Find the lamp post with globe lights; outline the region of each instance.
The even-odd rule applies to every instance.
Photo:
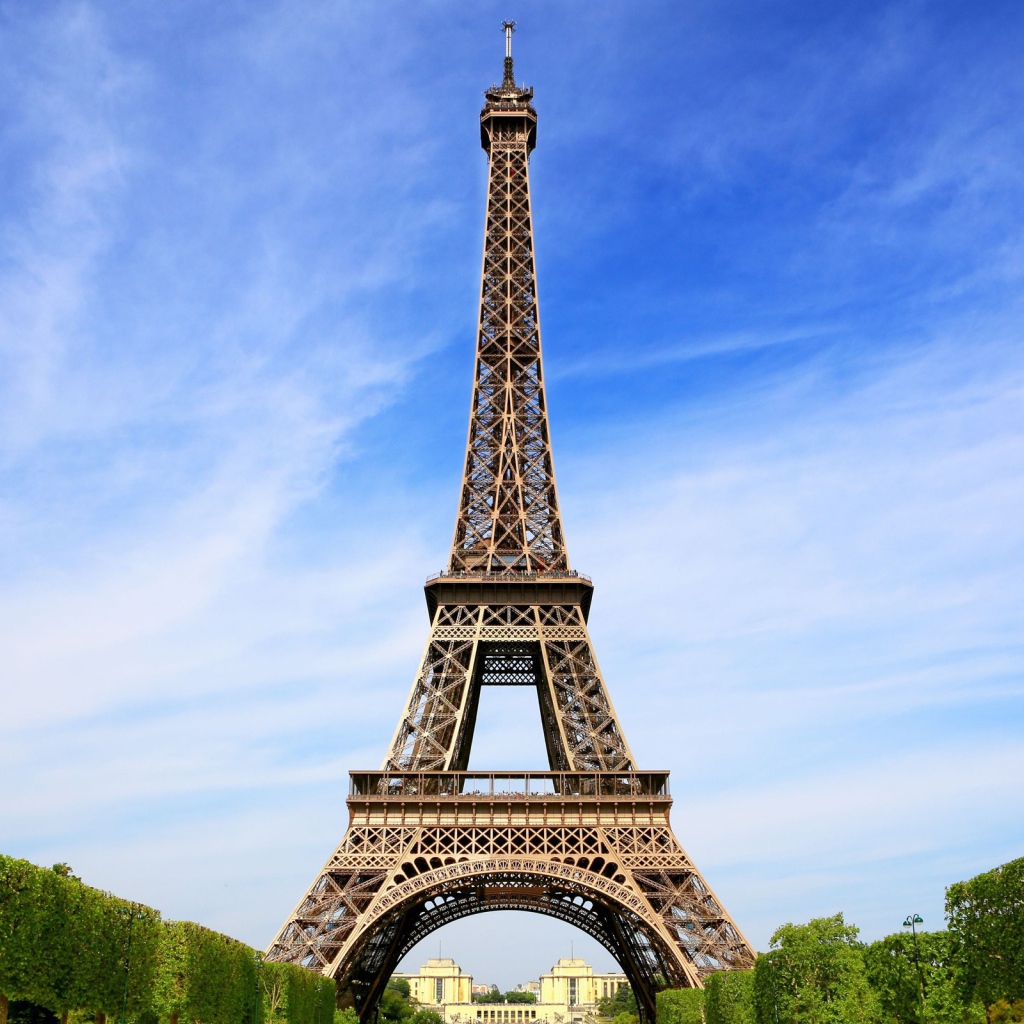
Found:
[[[916,924],[923,923],[922,917],[916,913],[908,914],[903,924],[904,928],[911,927],[915,953],[915,962],[919,979],[919,993],[921,1004],[921,1016],[923,1022],[925,1011],[925,1001],[926,991],[922,968],[920,962],[919,947],[916,932]]]

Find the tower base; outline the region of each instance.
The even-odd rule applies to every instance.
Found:
[[[398,961],[418,942],[440,926],[470,915],[494,910],[524,910],[555,917],[584,930],[609,950],[630,980],[643,1021],[654,1024],[655,994],[662,987],[702,987],[704,976],[718,969],[752,967],[755,955],[670,830],[668,772],[493,772],[359,772],[351,774],[350,823],[344,838],[269,949],[268,959],[302,964],[337,979],[340,1003],[355,1006],[362,1020],[369,1020]]]

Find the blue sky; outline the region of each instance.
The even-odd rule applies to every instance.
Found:
[[[896,930],[909,910],[939,926],[944,885],[1024,853],[1024,367],[1021,285],[1024,274],[1024,12],[1019,3],[718,3],[195,2],[11,3],[0,9],[0,737],[0,849],[44,863],[67,860],[87,881],[264,946],[344,832],[346,772],[380,764],[427,635],[420,584],[447,559],[469,402],[486,168],[476,122],[484,88],[501,75],[501,19],[516,18],[517,78],[534,86],[541,127],[531,174],[552,431],[572,563],[595,578],[592,637],[631,745],[643,767],[672,769],[675,831],[758,949],[779,924],[843,910],[868,939]],[[571,943],[606,968],[608,956],[554,921],[485,915],[444,930],[440,946],[480,980],[508,986],[544,971]],[[541,767],[544,755],[528,693],[486,691],[472,767]]]

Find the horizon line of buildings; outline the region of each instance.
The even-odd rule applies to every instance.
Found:
[[[518,985],[514,991],[533,994],[535,1003],[473,1003],[473,996],[489,994],[497,987],[473,984],[473,976],[464,972],[451,957],[429,958],[417,973],[394,973],[391,978],[408,981],[411,996],[421,1007],[437,1011],[448,1024],[582,1024],[593,1015],[600,1000],[614,996],[619,988],[629,983],[624,973],[597,973],[581,958],[562,958],[538,980]]]

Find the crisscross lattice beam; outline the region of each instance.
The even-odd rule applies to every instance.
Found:
[[[633,761],[597,663],[580,605],[488,605],[438,605],[429,640],[384,768],[388,770],[459,770],[468,766],[481,685],[531,685],[536,687],[551,770],[632,770]]]
[[[483,142],[489,154],[489,179],[474,388],[461,496],[450,563],[450,572],[528,572],[569,569],[558,504],[544,390],[529,183],[529,154],[533,144],[536,116],[529,102],[533,90],[520,90],[507,82],[503,89],[490,91],[482,119]]]

